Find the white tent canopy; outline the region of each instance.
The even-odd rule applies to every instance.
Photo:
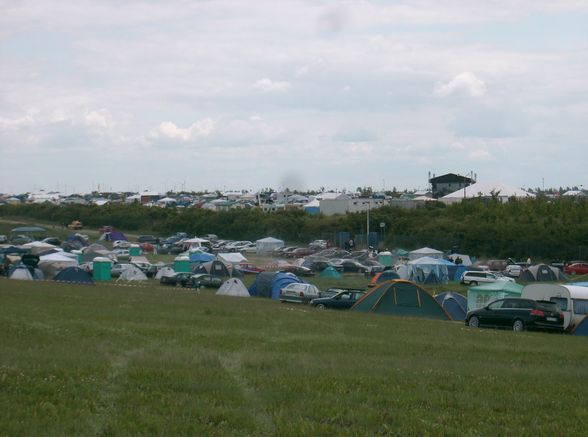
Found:
[[[284,241],[276,238],[271,237],[267,237],[256,241],[256,254],[268,254],[273,252],[273,251],[282,247],[285,245]]]
[[[117,282],[122,280],[131,281],[146,281],[147,277],[138,267],[130,266],[122,271],[120,276],[117,280]]]
[[[238,264],[242,262],[247,262],[247,258],[242,255],[241,253],[236,252],[234,253],[219,253],[217,256],[218,259],[226,263],[234,264]]]
[[[446,203],[453,203],[461,201],[465,198],[488,197],[495,196],[502,201],[505,201],[509,198],[513,197],[520,198],[535,197],[534,194],[525,191],[500,182],[491,183],[477,182],[476,183],[442,197],[441,200]]]
[[[433,258],[439,259],[443,258],[443,252],[438,250],[427,247],[423,247],[423,248],[415,250],[409,252],[409,258],[410,260],[414,260],[427,256]]]

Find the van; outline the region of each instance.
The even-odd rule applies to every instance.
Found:
[[[460,280],[461,283],[467,285],[475,285],[487,283],[491,283],[499,281],[505,281],[514,282],[516,281],[512,278],[501,276],[494,273],[486,271],[466,271],[462,273]]]
[[[553,302],[557,304],[564,314],[564,329],[569,330],[573,329],[578,323],[588,315],[588,287],[566,284],[568,285],[548,284],[529,284],[522,289],[521,297],[536,300],[544,300]]]

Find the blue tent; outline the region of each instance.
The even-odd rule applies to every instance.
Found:
[[[467,311],[467,299],[462,295],[458,293],[448,292],[444,292],[435,296],[435,300],[443,307],[450,316],[452,320],[459,321],[464,321]]]
[[[211,261],[215,259],[215,256],[211,254],[203,252],[195,252],[190,254],[189,259],[190,257],[190,262],[198,262],[203,263]]]
[[[467,267],[462,264],[457,265],[449,266],[448,267],[448,276],[450,280],[457,282],[459,282],[461,278],[462,273],[466,271],[467,271]]]
[[[72,282],[89,285],[94,285],[93,281],[89,274],[84,270],[78,267],[70,267],[62,270],[57,274],[55,275],[54,280],[60,282]]]
[[[275,299],[279,299],[280,289],[291,283],[301,283],[304,281],[300,280],[295,274],[284,272],[263,272],[258,274],[254,283],[250,286],[249,291],[250,295]]]
[[[425,283],[445,283],[449,280],[448,267],[455,264],[443,259],[438,259],[426,256],[410,261],[407,266],[408,270],[408,279],[416,282]]]
[[[586,317],[580,321],[575,327],[573,331],[570,333],[573,335],[584,336],[588,336],[588,317]]]

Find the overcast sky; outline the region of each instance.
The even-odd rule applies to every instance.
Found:
[[[428,173],[476,173],[480,182],[500,181],[520,188],[588,185],[588,0],[397,0],[380,1],[212,0],[92,1],[0,0],[0,192],[14,193],[40,189],[80,192],[93,190],[192,190],[282,188],[304,189],[373,187],[377,189],[426,188]]]

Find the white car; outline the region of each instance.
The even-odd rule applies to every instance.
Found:
[[[280,290],[280,296],[279,298],[281,302],[308,303],[313,299],[320,297],[320,291],[315,285],[306,283],[290,283],[285,287]]]
[[[492,272],[484,271],[465,271],[461,276],[460,281],[462,284],[469,285],[475,285],[487,283],[491,283],[499,281],[516,282],[513,278],[506,277]]]
[[[507,265],[505,269],[505,274],[511,277],[520,277],[522,270],[522,266],[515,264],[510,264],[512,265]]]

